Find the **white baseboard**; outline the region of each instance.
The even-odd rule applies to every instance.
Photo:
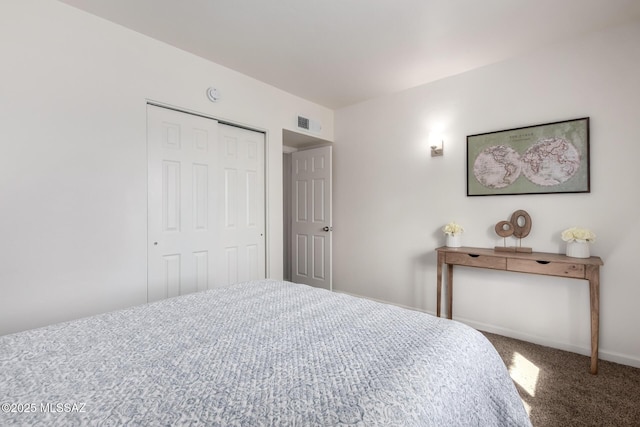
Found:
[[[478,330],[524,341],[540,345],[571,352],[587,356],[590,356],[590,348],[578,346],[552,340],[542,337],[525,333],[515,330],[498,326],[475,321],[470,319],[456,317],[454,320],[458,321]],[[640,368],[640,359],[636,357],[608,351],[599,348],[599,359],[634,367]],[[393,305],[407,309],[426,313],[436,316],[435,312],[407,306],[378,299],[350,293],[342,291],[334,291],[341,293],[382,303]]]
[[[544,346],[571,352],[587,356],[591,356],[591,350],[587,347],[578,346],[565,343],[538,336],[499,326],[487,324],[463,318],[454,319],[479,330],[521,340]],[[640,359],[631,356],[604,350],[600,348],[598,356],[600,360],[604,360],[629,366],[640,368]]]

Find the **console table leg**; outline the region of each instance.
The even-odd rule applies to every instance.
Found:
[[[441,305],[442,283],[442,269],[444,261],[445,255],[442,253],[438,252],[437,257],[437,317],[441,317]]]
[[[447,306],[448,314],[448,318],[452,320],[452,315],[453,307],[452,309],[453,295],[453,264],[447,264],[447,286],[448,284],[447,290],[448,308]]]
[[[587,265],[586,277],[589,281],[590,293],[591,334],[591,363],[590,370],[591,374],[597,374],[598,368],[599,324],[599,266]]]

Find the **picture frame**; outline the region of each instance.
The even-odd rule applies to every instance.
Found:
[[[467,136],[467,196],[516,195],[529,194],[574,193],[590,193],[590,156],[589,117],[575,119],[515,128]]]

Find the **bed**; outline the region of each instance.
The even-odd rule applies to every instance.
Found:
[[[32,330],[0,337],[0,425],[79,425],[332,426],[531,426],[529,418],[499,355],[482,334],[460,323],[410,310],[274,279],[243,283]]]

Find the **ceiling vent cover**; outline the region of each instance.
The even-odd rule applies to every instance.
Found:
[[[297,128],[300,129],[316,133],[321,133],[321,124],[317,121],[311,119],[302,115],[297,115]]]

